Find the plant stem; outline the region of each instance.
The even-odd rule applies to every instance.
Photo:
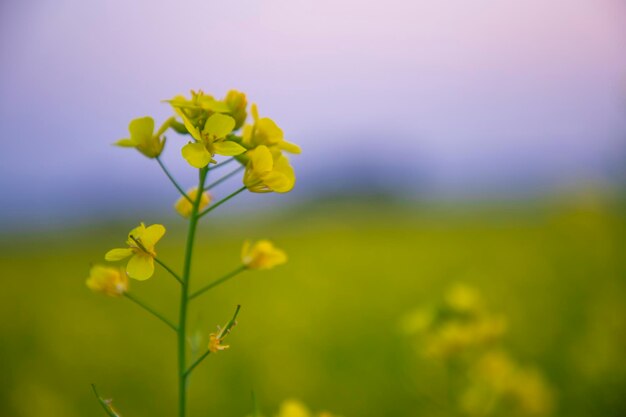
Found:
[[[210,190],[228,179],[235,175],[246,167],[242,166],[240,166],[240,167],[233,171],[216,181],[205,187],[206,191]]]
[[[99,394],[95,385],[96,384],[91,384],[92,389],[100,404],[106,413],[111,417],[120,417],[119,415],[113,408],[110,400],[106,400],[102,398]]]
[[[200,217],[198,213],[202,193],[198,193],[192,204],[192,211],[189,219],[189,223],[185,253],[182,281],[178,333],[178,361],[179,381],[178,385],[179,389],[179,417],[185,417],[186,413],[186,390],[187,386],[186,363],[186,331],[187,311],[188,295],[190,276],[192,256],[195,235],[198,221]],[[203,190],[208,172],[208,168],[199,169],[199,181],[198,190]]]
[[[178,332],[178,328],[162,315],[156,311],[152,308],[147,306],[141,301],[134,296],[129,293],[124,293],[125,297],[132,301],[146,311],[162,321],[176,332]]]
[[[236,158],[232,157],[230,158],[210,167],[211,170],[224,166],[231,162],[235,160],[235,159]]]
[[[224,203],[237,195],[247,189],[247,188],[248,187],[244,186],[229,195],[211,206],[207,209],[197,215],[198,218],[200,218],[218,207]]]
[[[165,269],[181,284],[183,284],[183,282],[180,276],[174,272],[174,271],[161,261],[158,258],[154,257],[154,260]]]
[[[241,266],[222,277],[212,282],[206,286],[195,292],[190,295],[188,299],[191,300],[211,289],[226,281],[242,272],[248,268],[244,265]]]
[[[165,166],[161,160],[160,157],[155,158],[162,169],[166,175],[170,180],[175,187],[183,197],[187,199],[189,203],[193,204],[193,201],[191,199],[178,183],[171,174]]]
[[[197,359],[187,370],[185,373],[185,376],[188,377],[193,370],[212,352],[209,350],[207,350],[204,354]]]

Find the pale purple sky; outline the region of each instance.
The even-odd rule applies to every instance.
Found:
[[[111,193],[125,200],[140,192],[151,202],[173,195],[151,163],[130,150],[113,148],[108,144],[125,135],[129,119],[149,114],[162,121],[170,110],[159,101],[196,87],[220,96],[231,87],[241,89],[283,127],[290,139],[302,145],[304,153],[293,161],[300,178],[296,196],[306,197],[308,190],[352,184],[361,177],[388,188],[412,186],[435,193],[459,195],[509,191],[528,187],[546,189],[609,177],[611,166],[624,161],[626,126],[626,6],[622,0],[394,0],[370,2],[352,0],[192,1],[162,1],[4,0],[0,6],[0,121],[2,129],[0,160],[0,185],[5,190],[0,217],[22,221],[36,214],[54,217],[57,211],[102,207],[113,211]],[[167,160],[185,183],[191,184],[193,175],[177,152],[184,140],[172,137]]]

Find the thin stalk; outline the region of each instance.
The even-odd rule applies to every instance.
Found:
[[[229,195],[216,203],[212,205],[207,209],[200,213],[199,213],[197,217],[200,218],[207,214],[235,196],[247,189],[247,188],[248,187],[244,186]]]
[[[161,160],[160,157],[155,158],[162,169],[166,175],[170,180],[175,187],[183,197],[187,199],[189,203],[193,204],[193,201],[191,199],[178,183],[174,178],[167,168],[165,166]]]
[[[238,305],[237,306],[233,316],[227,323],[220,331],[217,337],[221,340],[228,336],[232,328],[237,324],[236,320],[242,306]],[[194,369],[211,353],[211,350],[207,350],[206,352],[193,363],[185,373],[186,376],[189,376]]]
[[[178,332],[178,328],[162,315],[152,308],[146,305],[141,301],[134,296],[129,293],[124,293],[124,296],[146,311],[154,316],[160,320],[171,328],[176,332]]]
[[[212,352],[209,350],[207,350],[204,354],[197,359],[187,370],[185,373],[185,376],[188,377],[193,370]]]
[[[222,277],[214,281],[197,291],[193,293],[189,296],[189,300],[193,299],[207,291],[219,285],[247,269],[246,265],[241,265],[241,266]]]
[[[161,261],[158,258],[154,257],[155,262],[156,262],[169,272],[180,284],[183,284],[181,277],[165,264]]]
[[[121,417],[113,408],[111,404],[111,400],[106,400],[102,398],[99,394],[95,385],[96,384],[91,384],[92,388],[92,389],[100,404],[106,413],[111,417]]]
[[[244,166],[240,166],[240,167],[233,171],[216,181],[205,187],[205,191],[211,190],[213,188],[240,172],[245,168]]]
[[[212,170],[224,166],[235,160],[234,156],[230,158],[214,165],[209,168]]]
[[[179,381],[178,385],[179,395],[179,417],[185,417],[186,413],[186,392],[187,386],[186,363],[186,334],[187,312],[188,295],[191,267],[192,255],[195,235],[198,221],[200,217],[198,214],[202,193],[198,193],[192,204],[192,211],[189,218],[189,223],[185,253],[182,281],[179,318],[178,335],[178,363]],[[199,182],[198,189],[203,190],[208,172],[208,168],[199,169]]]

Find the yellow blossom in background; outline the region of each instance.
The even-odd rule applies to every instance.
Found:
[[[324,411],[317,413],[313,413],[300,401],[293,399],[288,399],[283,401],[279,407],[279,409],[277,417],[333,417],[333,414],[326,411]]]
[[[290,153],[297,154],[301,153],[300,147],[285,140],[283,130],[271,119],[266,117],[259,118],[257,106],[254,103],[251,107],[251,113],[253,117],[254,124],[244,126],[242,143],[250,149],[263,145],[271,148],[274,147],[282,151],[283,150]]]
[[[192,203],[185,197],[180,197],[177,201],[175,205],[175,209],[182,217],[188,218],[191,214],[193,207]],[[199,204],[198,209],[201,210],[211,203],[211,199],[212,201],[211,195],[207,192],[203,192]],[[197,197],[198,193],[198,187],[193,187],[187,191],[187,195],[191,201],[195,201]]]
[[[242,250],[241,259],[243,264],[249,269],[256,269],[258,270],[269,269],[287,262],[287,256],[285,252],[277,248],[268,240],[261,240],[253,244],[249,241],[245,241]]]
[[[246,120],[247,116],[247,99],[245,94],[236,90],[230,90],[222,101],[228,106],[229,111],[227,112],[235,119],[235,126],[233,130],[237,130],[241,128],[244,124]]]
[[[153,133],[154,129],[154,120],[150,117],[143,117],[132,120],[129,125],[130,138],[122,139],[115,143],[117,145],[123,147],[134,147],[144,155],[150,158],[157,158],[161,153],[165,144],[165,139],[161,137],[168,126],[167,121],[156,134]]]
[[[127,274],[122,268],[116,267],[111,267],[99,265],[95,265],[90,270],[89,276],[86,281],[86,286],[95,292],[99,292],[109,296],[118,297],[122,295],[128,290],[129,284]]]
[[[106,253],[105,258],[108,261],[116,261],[131,257],[127,265],[127,272],[130,277],[139,280],[144,280],[149,278],[153,275],[154,269],[154,257],[156,257],[155,246],[165,233],[165,227],[159,224],[155,224],[147,227],[142,223],[129,233],[127,241],[128,248],[119,248],[113,249]]]
[[[464,284],[456,283],[448,290],[445,296],[445,300],[449,307],[458,312],[477,312],[483,308],[481,296],[477,290]]]
[[[311,414],[308,408],[301,402],[293,399],[289,399],[282,402],[279,408],[278,417],[311,417]]]
[[[283,193],[288,192],[295,186],[295,174],[287,158],[279,153],[273,154],[266,146],[262,145],[245,153],[249,159],[243,178],[243,182],[249,191],[257,193],[276,192]]]

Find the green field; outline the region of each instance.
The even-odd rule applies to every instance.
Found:
[[[196,300],[190,316],[191,327],[204,337],[229,319],[236,304],[242,305],[239,323],[228,340],[231,349],[208,357],[191,379],[190,416],[245,416],[252,412],[251,391],[267,417],[275,414],[281,400],[297,397],[315,410],[327,409],[345,417],[418,416],[450,415],[441,406],[446,400],[440,367],[420,357],[399,324],[407,312],[439,298],[452,282],[465,282],[481,290],[491,309],[509,317],[505,345],[519,360],[539,366],[557,394],[556,416],[626,416],[626,212],[622,203],[589,197],[575,200],[521,206],[503,205],[468,207],[417,207],[366,202],[319,205],[257,218],[229,216],[210,221],[200,229],[192,280],[198,286],[235,268],[243,239],[268,237],[289,253],[290,263],[271,271],[248,272]],[[89,387],[94,382],[105,397],[112,397],[124,417],[169,417],[175,414],[176,394],[175,334],[129,302],[92,293],[83,285],[91,262],[102,262],[105,251],[121,244],[135,220],[93,227],[2,238],[0,257],[3,284],[0,293],[0,415],[4,417],[79,417],[103,415]],[[133,292],[174,319],[178,293],[176,283],[160,269],[151,280],[131,283]],[[169,230],[159,247],[159,256],[177,269],[181,266],[184,220],[171,218],[164,223]],[[146,217],[147,224],[160,220]]]

